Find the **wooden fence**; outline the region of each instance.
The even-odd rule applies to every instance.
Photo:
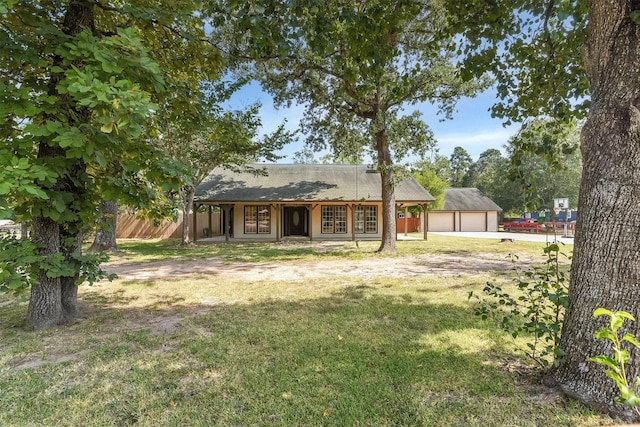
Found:
[[[158,225],[154,225],[154,221],[150,220],[142,220],[137,218],[133,215],[118,215],[116,233],[116,238],[156,238],[160,239],[175,238],[181,238],[182,234],[182,214],[180,214],[176,222],[169,220],[163,220]],[[199,239],[207,237],[220,235],[220,221],[219,213],[212,213],[211,220],[211,229],[209,229],[209,213],[198,213],[197,221],[198,225],[197,235]],[[193,214],[189,214],[190,238],[193,239]]]
[[[405,221],[406,223],[406,231],[409,233],[417,232],[421,231],[421,217],[412,217],[408,218],[397,218],[396,223],[396,230],[399,235],[405,232]]]

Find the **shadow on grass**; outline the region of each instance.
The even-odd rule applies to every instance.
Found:
[[[58,350],[81,355],[64,363],[43,363],[35,369],[6,370],[0,373],[0,388],[14,391],[0,397],[6,412],[0,416],[0,425],[10,420],[17,424],[74,422],[93,420],[93,425],[126,425],[138,423],[198,425],[447,425],[477,420],[477,425],[517,424],[521,417],[543,417],[545,412],[522,403],[512,375],[502,370],[496,359],[507,352],[504,339],[491,324],[480,321],[466,305],[436,304],[406,295],[392,296],[378,294],[375,288],[364,285],[349,287],[320,298],[292,302],[277,300],[247,304],[183,305],[180,298],[146,306],[139,299],[118,294],[106,297],[92,292],[81,297],[88,321],[53,331],[17,334],[12,340],[43,340],[50,354],[55,343],[66,343]],[[57,390],[52,395],[42,390]]]

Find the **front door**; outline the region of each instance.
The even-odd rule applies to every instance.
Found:
[[[304,207],[296,206],[294,207],[284,207],[284,236],[308,236],[308,210]]]

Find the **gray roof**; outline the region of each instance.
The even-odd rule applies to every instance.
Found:
[[[503,211],[498,205],[476,188],[448,188],[445,190],[444,203],[444,207],[439,210],[446,211]]]
[[[256,164],[251,166],[257,169],[264,169],[266,175],[244,172],[240,173],[218,168],[214,169],[196,189],[195,201],[200,202],[293,202],[338,201],[348,202],[381,201],[381,181],[380,174],[363,165],[290,164]],[[413,179],[409,177],[395,187],[396,203],[423,203],[433,201],[434,197]]]

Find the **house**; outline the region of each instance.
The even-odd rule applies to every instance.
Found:
[[[428,215],[428,231],[498,231],[498,213],[503,210],[489,198],[476,188],[449,188],[445,190],[444,205],[442,209],[430,211]]]
[[[197,187],[194,202],[194,211],[202,206],[217,207],[222,211],[219,220],[226,240],[267,240],[278,241],[284,238],[299,237],[311,240],[379,240],[382,236],[382,203],[380,174],[364,165],[284,164],[257,164],[252,166],[262,173],[234,172],[220,168],[214,169],[204,181]],[[405,206],[425,206],[435,199],[412,178],[408,177],[394,187],[397,208]]]

